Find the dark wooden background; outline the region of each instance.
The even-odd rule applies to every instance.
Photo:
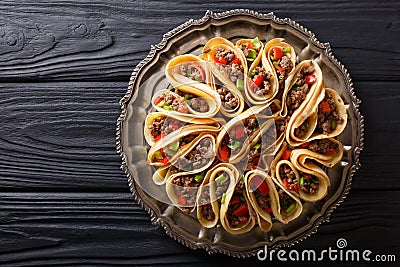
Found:
[[[399,163],[400,45],[400,2],[396,0],[388,1],[279,1],[251,2],[233,0],[224,2],[206,1],[126,1],[120,0],[76,1],[1,1],[0,7],[0,263],[6,266],[83,265],[107,266],[116,265],[187,265],[256,265],[256,258],[239,260],[220,255],[209,256],[203,251],[191,251],[167,236],[160,227],[152,225],[148,215],[131,197],[125,176],[119,169],[120,159],[115,150],[115,123],[120,111],[118,101],[125,94],[130,75],[135,65],[147,55],[151,44],[159,43],[163,34],[189,19],[202,17],[207,9],[221,11],[236,8],[247,8],[266,13],[272,11],[280,17],[290,17],[315,32],[320,40],[331,44],[334,54],[348,69],[352,76],[358,97],[363,101],[361,111],[365,117],[366,145],[361,157],[362,168],[355,176],[351,192],[344,203],[334,212],[330,223],[323,224],[317,233],[295,248],[315,248],[320,250],[335,246],[337,238],[346,238],[351,249],[369,248],[375,253],[396,254],[399,261],[400,187]]]

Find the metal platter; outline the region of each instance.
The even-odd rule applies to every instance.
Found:
[[[344,200],[350,189],[353,175],[360,166],[359,155],[363,147],[364,139],[363,135],[364,131],[363,118],[358,109],[361,101],[356,97],[351,79],[346,69],[333,55],[329,43],[320,43],[313,33],[297,23],[287,18],[278,18],[273,13],[263,14],[248,10],[241,9],[218,13],[208,11],[202,19],[190,20],[165,34],[161,42],[151,48],[149,55],[137,65],[132,74],[127,92],[120,102],[122,111],[117,123],[117,150],[122,159],[121,169],[126,173],[133,196],[151,216],[152,223],[161,225],[168,235],[190,248],[195,249],[201,248],[211,253],[223,253],[231,256],[242,257],[254,256],[265,245],[273,249],[291,246],[303,240],[316,232],[320,224],[328,221],[331,214]],[[149,195],[143,187],[151,187],[153,170],[147,163],[147,153],[143,130],[144,121],[147,114],[151,109],[151,97],[158,90],[165,87],[167,83],[163,75],[165,66],[170,59],[181,54],[189,53],[198,55],[206,42],[216,36],[222,36],[234,42],[241,38],[253,38],[257,36],[263,41],[278,37],[283,38],[294,47],[299,61],[313,58],[321,67],[326,87],[334,88],[343,99],[347,109],[348,119],[346,129],[336,138],[344,144],[344,154],[342,160],[333,168],[326,170],[331,182],[327,196],[321,200],[313,203],[304,202],[302,215],[294,221],[286,225],[276,221],[270,232],[265,233],[255,226],[250,232],[236,236],[228,233],[219,225],[210,229],[202,227],[195,216],[187,215],[163,201],[162,191],[157,199]]]

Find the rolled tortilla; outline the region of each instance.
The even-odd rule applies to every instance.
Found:
[[[260,41],[258,37],[257,37],[253,39],[239,39],[236,43],[236,47],[238,47],[243,53],[246,59],[248,69],[250,69],[254,68],[261,59],[264,47],[264,43]]]
[[[275,183],[275,187],[277,192],[278,199],[277,204],[277,208],[273,210],[274,216],[282,223],[286,224],[295,219],[301,214],[302,210],[302,205],[300,199],[294,195],[286,188],[281,183],[276,177],[276,171],[280,161],[285,160],[287,156],[285,151],[288,147],[286,141],[282,145],[281,150],[277,154],[271,164],[270,170],[273,182]]]
[[[207,173],[202,184],[199,189],[197,197],[197,217],[201,225],[207,228],[211,228],[215,226],[219,220],[220,212],[220,205],[221,199],[226,197],[226,194],[234,190],[236,182],[238,178],[239,173],[235,166],[227,163],[219,163],[211,169],[207,171]],[[222,196],[225,194],[225,197]]]
[[[328,178],[326,175],[322,175],[318,172],[313,169],[312,170],[304,169],[300,171],[294,165],[290,161],[284,160],[280,160],[277,165],[275,176],[277,180],[282,185],[290,192],[295,196],[307,201],[314,202],[319,200],[323,198],[327,194],[327,190],[330,183]]]
[[[195,140],[193,143],[191,143],[187,150],[180,155],[176,160],[172,162],[173,166],[175,170],[173,174],[171,168],[170,168],[166,176],[167,179],[170,176],[182,175],[186,175],[203,171],[209,168],[212,164],[215,158],[216,151],[215,142],[215,136],[211,134],[207,133],[202,133]]]
[[[237,41],[236,46],[242,50],[245,56],[249,70],[247,76],[247,85],[245,89],[245,93],[247,100],[251,103],[255,105],[262,105],[266,104],[271,101],[275,93],[274,86],[276,86],[276,78],[273,74],[274,70],[270,68],[270,65],[266,65],[261,61],[264,51],[263,49],[264,47],[257,37],[256,39],[242,39]],[[254,43],[258,44],[256,49]]]
[[[270,176],[265,172],[259,169],[255,169],[246,173],[245,180],[246,192],[252,206],[258,216],[257,220],[260,228],[262,231],[267,232],[271,229],[272,225],[272,220],[271,215],[274,209],[277,210],[277,199],[278,199],[274,184]]]
[[[288,224],[289,222],[294,220],[300,216],[303,208],[300,199],[292,194],[282,185],[275,179],[273,179],[277,193],[278,197],[277,208],[273,209],[273,213],[276,219],[285,224]]]
[[[204,179],[205,172],[198,173],[194,173],[188,174],[179,173],[175,175],[169,177],[166,183],[166,192],[173,205],[174,205],[183,212],[188,214],[194,211],[196,207],[196,202],[199,188],[202,183],[202,179]]]
[[[286,140],[290,145],[295,146],[307,141],[313,133],[317,123],[317,117],[316,112],[318,108],[318,104],[324,97],[325,92],[323,89],[323,84],[324,84],[321,70],[318,64],[310,60],[305,60],[297,65],[292,75],[288,78],[283,96],[284,100],[281,115],[284,116],[289,115],[290,117],[286,131]],[[303,85],[299,77],[304,77],[305,82]]]
[[[318,104],[318,110],[314,116],[318,117],[317,118],[316,127],[314,131],[308,141],[319,139],[327,138],[331,138],[337,136],[342,133],[346,126],[347,122],[347,115],[346,108],[342,99],[338,93],[334,90],[330,88],[325,88],[324,90],[325,92],[323,100]],[[329,104],[330,113],[323,112],[322,106],[323,104],[327,105]],[[332,118],[339,117],[339,120]],[[325,129],[327,131],[324,133]]]
[[[223,86],[227,88],[232,94],[238,97],[238,107],[231,111],[222,105],[221,112],[223,112],[225,116],[233,118],[240,114],[244,108],[244,99],[242,93],[246,87],[247,67],[246,60],[241,50],[234,45],[227,39],[220,37],[216,37],[209,40],[204,46],[201,57],[210,64],[210,69],[215,78],[216,78],[215,83],[221,82]],[[231,51],[234,56],[228,60],[224,58],[219,58],[216,56],[218,49],[222,49],[226,51]]]
[[[317,161],[325,166],[330,168],[334,166],[342,159],[343,153],[343,146],[341,142],[333,138],[327,138],[325,139],[317,139],[304,143],[300,146],[293,150],[291,156],[292,159],[296,159],[302,155],[307,158]]]
[[[204,125],[189,125],[184,129],[180,131],[176,131],[163,138],[152,146],[148,152],[148,156],[147,160],[149,164],[158,167],[166,167],[171,165],[175,163],[180,156],[187,154],[194,143],[198,143],[197,141],[201,139],[205,135],[210,134],[216,134],[221,130],[217,127]]]
[[[285,42],[283,38],[274,38],[267,42],[264,48],[262,56],[262,63],[265,68],[271,71],[273,76],[271,79],[271,89],[272,99],[278,99],[282,104],[284,100],[283,97],[285,86],[286,81],[293,72],[295,68],[296,62],[296,54],[294,48],[289,44]],[[275,59],[275,50],[281,51],[283,54],[277,53],[277,58]],[[283,113],[282,116],[286,116]],[[281,108],[280,112],[283,110]]]
[[[263,108],[261,107],[250,108],[231,120],[225,125],[221,129],[217,137],[217,145],[218,151],[217,156],[222,162],[226,162],[235,163],[239,162],[248,155],[249,148],[249,144],[253,138],[257,135],[260,129],[260,125],[264,122],[265,118],[257,116],[257,112]]]
[[[323,170],[304,154],[292,153],[291,157],[291,161],[293,165],[299,172],[299,193],[301,198],[307,201],[313,202],[321,199],[326,196],[328,187],[330,186],[330,180],[324,170]],[[315,188],[313,188],[312,183],[316,184]],[[312,188],[312,191],[309,190]]]
[[[166,112],[162,111],[160,112],[152,112],[147,115],[145,120],[144,133],[145,139],[148,144],[152,146],[158,141],[162,138],[167,136],[171,133],[175,131],[185,131],[188,125],[195,124],[203,124],[217,127],[221,127],[218,121],[210,118],[192,118],[175,114],[169,114]],[[163,127],[156,131],[151,129],[152,125],[154,121],[158,122]],[[153,132],[157,132],[157,137],[152,134]]]
[[[153,95],[152,101],[152,105],[157,111],[164,112],[171,114],[193,118],[210,118],[216,115],[220,108],[220,100],[215,94],[211,96],[203,91],[192,87],[187,87],[181,86],[179,87],[160,90]]]
[[[256,215],[247,196],[245,190],[241,189],[237,185],[235,189],[228,193],[227,194],[222,204],[221,202],[220,215],[220,220],[223,227],[227,232],[235,235],[244,233],[248,232],[255,226],[256,220]]]
[[[167,79],[173,87],[178,89],[186,93],[193,93],[199,90],[209,95],[216,103],[216,109],[219,110],[221,105],[221,102],[219,96],[215,90],[211,72],[209,68],[209,64],[198,56],[190,54],[183,54],[175,57],[168,62],[165,70],[165,74]]]

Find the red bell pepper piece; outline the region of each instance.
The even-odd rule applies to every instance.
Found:
[[[315,75],[307,75],[306,78],[306,84],[313,84],[315,83],[317,79],[316,79]]]
[[[274,60],[278,60],[282,58],[283,54],[282,50],[280,49],[282,48],[274,47],[273,50],[274,56]]]
[[[327,101],[322,101],[321,104],[321,108],[324,113],[329,113],[331,112],[329,104]]]
[[[283,179],[282,181],[284,186],[288,189],[290,190],[290,184],[289,184],[287,179]]]
[[[165,136],[165,134],[161,134],[157,136],[153,139],[156,141],[158,141]]]
[[[181,196],[180,194],[178,197],[177,195],[178,200],[178,204],[182,206],[182,205],[186,204],[187,199],[186,198]]]
[[[162,147],[160,150],[159,150],[161,155],[163,156],[161,157],[166,157],[166,155]]]
[[[225,58],[221,57],[217,58],[219,57],[214,57],[214,62],[220,64],[226,65],[227,61]]]
[[[184,106],[180,106],[182,105],[179,106],[177,111],[181,113],[188,113],[189,111],[188,107],[186,105]]]
[[[249,211],[247,205],[243,204],[240,207],[235,210],[234,211],[234,215],[238,217],[242,216],[248,213]]]
[[[257,75],[255,81],[254,79],[254,84],[258,87],[260,87],[264,79],[264,76],[260,75]]]
[[[230,153],[229,148],[225,145],[223,145],[220,150],[220,156],[222,161],[226,161],[228,158]]]
[[[336,153],[337,153],[336,149],[332,149],[324,153],[326,155],[330,155]]]
[[[204,210],[208,209],[211,205],[211,203],[208,203],[202,206],[203,207],[203,211]]]
[[[241,202],[240,198],[237,196],[233,196],[230,202],[231,205],[237,204]]]
[[[164,98],[160,96],[159,96],[155,99],[154,104],[157,105],[162,101],[163,101]]]
[[[297,184],[295,184],[292,186],[292,190],[298,193],[299,192],[299,188]]]
[[[164,164],[164,165],[168,164],[169,160],[167,157],[162,157],[164,158],[157,160],[160,162]]]
[[[241,219],[241,223],[243,224],[247,222],[247,220],[248,220],[246,216],[243,216]]]
[[[253,45],[250,41],[247,45],[247,48],[252,49],[253,49],[254,46]]]
[[[179,123],[176,121],[171,121],[169,125],[170,128],[174,130],[177,130],[179,127]]]
[[[260,159],[261,158],[257,157],[253,159],[253,164],[257,166],[259,163]]]
[[[199,72],[201,76],[201,80],[204,81],[205,81],[206,77],[205,70],[200,66],[196,64],[193,64],[193,67],[197,69]]]
[[[310,143],[308,142],[306,142],[300,145],[302,146],[300,147],[304,148],[308,147]]]
[[[291,149],[285,149],[281,157],[283,160],[288,160],[290,157],[291,153]]]
[[[270,207],[266,208],[265,207],[265,211],[271,213],[272,212],[272,208]]]
[[[238,64],[241,63],[240,59],[238,58],[236,58],[229,63],[230,66],[234,64]]]
[[[278,65],[274,66],[277,67],[275,68],[279,70],[278,71],[283,73],[284,71],[285,73],[285,69]]]
[[[269,188],[268,186],[260,176],[255,176],[251,181],[251,188],[254,192],[255,189],[257,189],[262,193],[260,194],[265,195],[269,193]]]
[[[244,135],[244,127],[241,125],[237,125],[235,128],[235,136],[237,139],[241,139]]]

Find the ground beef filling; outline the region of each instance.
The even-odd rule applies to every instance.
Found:
[[[236,62],[233,61],[236,59],[236,56],[232,50],[226,50],[222,48],[217,48],[215,55],[215,58],[223,58],[226,63],[225,64],[221,64],[217,63],[218,67],[220,71],[225,73],[233,83],[236,83],[238,79],[243,81],[244,79],[244,70],[242,65],[240,61],[236,63]]]
[[[254,196],[259,207],[261,209],[267,212],[272,212],[271,203],[271,199],[269,195],[270,194],[264,195],[258,189],[254,192]]]
[[[200,200],[201,212],[203,218],[209,221],[213,221],[215,218],[215,214],[212,208],[210,194],[210,187],[211,186],[207,185],[202,188],[201,196]]]
[[[156,138],[160,136],[165,136],[174,131],[184,126],[187,123],[172,118],[164,117],[160,117],[162,118],[157,118],[152,121],[149,127],[150,132],[153,138]]]
[[[248,159],[247,163],[246,170],[247,171],[254,169],[257,167],[260,161],[261,149],[261,143],[258,143],[254,145],[253,146],[250,150],[249,154],[248,155]]]
[[[337,143],[335,143],[328,139],[321,139],[319,140],[315,140],[311,141],[305,146],[303,147],[314,152],[321,154],[329,154],[338,152],[339,146]]]
[[[234,228],[237,228],[245,224],[249,219],[249,212],[248,208],[247,203],[242,192],[240,190],[239,192],[235,190],[235,191],[231,199],[228,207],[227,214],[226,214],[229,225]]]
[[[212,161],[215,155],[212,149],[212,140],[209,138],[204,138],[197,144],[195,148],[191,150],[188,154],[183,157],[178,158],[177,163],[176,163],[179,169],[182,169],[186,171],[189,171],[202,168],[206,165],[211,161]]]
[[[304,137],[308,131],[309,124],[309,120],[307,119],[297,128],[295,128],[295,133],[294,131],[295,136],[299,137],[300,138]]]
[[[290,166],[286,164],[282,164],[279,169],[279,173],[282,180],[283,185],[289,190],[294,191],[298,193],[299,191],[298,182],[299,182],[294,172],[290,167]]]
[[[319,186],[319,181],[317,177],[316,176],[301,172],[300,173],[300,190],[301,190],[307,194],[313,194],[318,190]]]
[[[185,136],[184,136],[180,138],[179,139],[179,148],[181,148],[186,145],[192,142],[192,141],[198,136],[194,134],[190,134]]]
[[[197,64],[193,63],[190,63],[186,64],[180,64],[179,67],[179,72],[181,75],[193,80],[201,82],[205,82],[205,73],[203,68]]]
[[[250,187],[250,192],[252,192],[255,198],[259,208],[265,211],[266,212],[272,212],[271,203],[271,199],[269,195],[269,189],[268,185],[262,177],[258,176],[254,176],[251,180]]]
[[[182,113],[187,113],[187,103],[181,98],[169,93],[167,93],[162,96],[162,97],[165,102],[165,105],[162,107],[167,110],[171,110],[180,112],[185,111]]]
[[[172,180],[172,184],[175,185],[174,188],[175,195],[176,195],[178,200],[178,204],[180,205],[183,212],[186,213],[190,213],[190,212],[195,205],[198,187],[200,186],[201,182],[197,182],[194,178],[194,175],[189,175],[187,176],[179,176],[175,178]]]
[[[203,217],[204,218],[209,221],[213,221],[215,218],[215,214],[212,208],[212,207],[211,203],[209,203],[207,204],[203,206],[202,205],[201,213]]]
[[[285,119],[275,119],[275,127],[271,127],[263,134],[262,139],[262,147],[268,148],[267,152],[271,152],[276,148],[272,146],[271,145],[275,143],[277,139],[281,136],[281,134],[285,131],[286,127]]]
[[[258,127],[258,122],[255,116],[251,116],[241,121],[244,124],[239,124],[233,127],[232,128],[224,138],[222,142],[222,146],[227,146],[230,150],[230,155],[237,154],[241,149],[247,137],[251,135]]]
[[[291,214],[295,209],[296,201],[291,197],[282,189],[278,186],[276,186],[276,189],[278,193],[280,206],[280,213],[283,218],[285,218]]]
[[[288,109],[288,115],[292,115],[295,110],[301,105],[309,92],[311,88],[311,84],[306,83],[306,76],[314,74],[315,69],[311,66],[302,69],[297,73],[296,78],[295,84],[294,84],[289,92],[287,97],[286,102]]]
[[[217,179],[215,181],[215,190],[216,200],[217,198],[220,202],[223,197],[223,196],[226,192],[228,188],[230,181],[228,174],[224,172],[221,172],[216,174]],[[221,178],[218,178],[219,177]]]
[[[325,135],[330,133],[336,129],[337,125],[342,124],[344,121],[342,117],[340,115],[335,104],[334,100],[332,96],[329,92],[326,92],[324,100],[320,103],[320,106],[318,110],[318,117],[317,128],[321,133],[325,134]],[[322,104],[328,106],[329,104],[329,108],[325,107],[321,108]]]
[[[249,137],[258,127],[258,121],[256,117],[255,116],[251,116],[247,118],[243,121],[243,123],[244,127],[247,134]]]
[[[234,110],[238,107],[239,103],[239,100],[237,96],[233,95],[231,91],[225,86],[221,85],[223,86],[218,86],[217,91],[220,96],[221,101],[224,107],[229,110]]]
[[[255,67],[250,74],[251,80],[252,81],[250,86],[254,93],[259,96],[263,96],[267,95],[270,91],[271,84],[270,81],[271,75],[265,68],[261,67]]]
[[[279,90],[283,90],[285,86],[285,80],[293,68],[294,67],[293,63],[290,59],[291,55],[290,53],[283,53],[283,55],[280,59],[276,60],[274,60],[275,56],[271,55],[271,59],[274,66],[275,66],[275,70],[278,77],[279,86]],[[282,52],[283,47],[275,47],[271,49],[277,48],[281,50]]]
[[[205,112],[209,111],[209,105],[205,99],[200,97],[198,97],[192,94],[185,93],[177,89],[175,89],[175,93],[176,93],[184,98],[184,101],[194,110],[198,112]]]
[[[240,48],[242,51],[247,60],[248,67],[250,67],[253,63],[254,59],[249,58],[250,54],[249,52],[249,48],[246,44],[242,44]],[[261,49],[251,49],[256,51],[256,53],[255,57],[257,58],[259,54],[260,50]]]
[[[151,134],[153,138],[155,138],[161,135],[162,129],[165,123],[166,118],[164,117],[160,118],[157,118],[152,121],[149,127],[150,133]]]

